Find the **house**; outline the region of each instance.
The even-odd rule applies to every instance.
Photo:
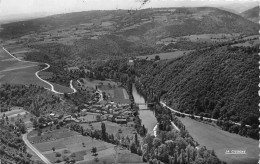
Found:
[[[82,110],[81,110],[80,114],[81,116],[85,116],[87,113],[86,114],[87,110],[88,109],[84,109]]]
[[[126,124],[127,122],[126,118],[121,116],[117,116],[115,119],[116,124],[117,123]]]
[[[134,127],[135,125],[135,123],[133,122],[127,122],[127,126],[130,127]]]
[[[134,64],[134,60],[133,59],[129,59],[128,64],[129,66],[133,66]]]
[[[113,120],[113,115],[112,114],[108,114],[107,116],[107,120],[112,122]]]

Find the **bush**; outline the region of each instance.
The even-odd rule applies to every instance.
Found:
[[[58,160],[57,158],[56,163],[58,163],[62,162],[59,158]]]
[[[62,152],[65,154],[70,153],[70,151],[66,149]]]
[[[61,153],[57,152],[56,155],[56,157],[61,157]]]

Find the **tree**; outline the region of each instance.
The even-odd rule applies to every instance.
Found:
[[[106,131],[106,127],[105,123],[102,122],[101,124],[102,138],[105,142],[107,139]]]
[[[157,54],[155,57],[155,60],[160,60],[160,58]]]
[[[92,151],[93,156],[96,156],[97,155],[96,151],[97,153],[97,148],[96,147],[92,147],[91,153]]]
[[[137,149],[135,143],[133,143],[130,145],[130,149],[131,153],[133,153],[137,154]]]
[[[38,128],[38,136],[41,136],[42,132],[42,129]]]

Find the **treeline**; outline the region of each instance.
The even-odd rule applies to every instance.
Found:
[[[142,154],[141,144],[138,136],[136,132],[133,136],[128,136],[124,137],[121,133],[123,132],[119,130],[116,134],[108,134],[106,131],[106,127],[105,123],[101,123],[101,130],[91,129],[84,129],[83,126],[80,125],[75,123],[71,123],[73,124],[68,125],[70,129],[80,133],[84,136],[89,136],[93,138],[102,140],[103,141],[117,145],[119,145],[129,149],[131,152],[139,155],[143,155]]]
[[[171,113],[168,109],[164,108],[159,105],[156,105],[155,110],[156,116],[159,122],[159,128],[157,132],[157,136],[155,137],[148,134],[144,139],[142,147],[143,147],[143,160],[152,164],[156,164],[161,162],[165,163],[174,164],[198,163],[217,164],[226,163],[220,161],[213,150],[207,150],[206,147],[198,147],[198,143],[193,139],[185,128],[185,126],[174,116]],[[170,129],[170,121],[172,121],[179,127],[180,131]]]
[[[107,59],[118,58],[134,56],[145,55],[153,54],[153,53],[157,52],[155,48],[154,47],[149,45],[141,40],[134,41],[130,41],[124,36],[120,36],[112,34],[108,35],[104,35],[97,39],[81,39],[75,42],[73,48],[73,50],[77,56],[79,56],[83,59],[91,60],[102,59]]]
[[[73,105],[64,103],[64,104],[60,103],[62,102],[60,98],[52,93],[41,87],[40,87],[33,85],[26,86],[24,85],[17,85],[3,84],[0,88],[0,102],[1,112],[3,112],[8,111],[10,107],[15,106],[23,107],[26,110],[38,117],[45,114],[52,112],[61,113],[67,112],[71,112],[71,109]]]
[[[20,132],[16,130],[16,126],[11,124],[10,124],[3,119],[2,118],[0,125],[0,137],[1,135],[0,144],[0,157],[1,163],[6,164],[43,164],[39,161],[34,161],[31,159],[32,155],[28,154],[26,150],[27,150],[27,146],[25,144],[22,139],[21,133]]]

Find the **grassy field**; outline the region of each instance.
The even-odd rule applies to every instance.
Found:
[[[12,71],[4,72],[0,73],[0,75],[4,75],[2,76],[4,77],[0,78],[0,84],[8,83],[15,84],[22,84],[27,85],[31,84],[41,86],[46,88],[50,88],[50,86],[44,82],[40,81],[35,75],[35,72],[38,71],[39,67],[37,66],[33,67],[31,67],[23,69],[20,69]]]
[[[260,152],[258,146],[259,142],[256,140],[252,140],[254,139],[247,138],[221,130],[211,125],[205,124],[204,123],[193,120],[187,117],[183,118],[179,118],[194,139],[201,145],[205,146],[209,149],[214,149],[216,154],[221,160],[225,161],[229,164],[253,164],[258,162],[258,156]],[[227,155],[225,154],[226,150],[245,150],[247,154],[245,155]]]
[[[176,52],[161,53],[151,55],[139,56],[137,58],[150,60],[155,58],[155,56],[159,55],[157,56],[159,56],[161,60],[168,59],[172,59],[177,58],[189,53],[190,52],[192,51],[174,51]]]
[[[119,131],[119,129],[121,129],[121,133],[118,134],[121,136],[125,136],[123,137],[129,136],[127,137],[133,136],[135,131],[134,127],[128,127],[125,125],[123,125],[115,123],[108,121],[104,121],[104,122],[106,126],[106,131],[108,134],[112,134],[117,135]],[[94,129],[101,130],[101,122],[96,122],[98,123],[93,123],[91,124],[93,128]],[[88,124],[82,124],[83,127],[87,129],[91,129],[91,126]]]
[[[54,87],[54,88],[57,92],[66,93],[70,93],[74,91],[69,87],[63,86],[58,84],[52,83],[51,83]]]
[[[3,50],[1,46],[0,51],[0,61],[6,59],[13,58]]]
[[[88,113],[87,115],[79,117],[78,119],[85,121],[94,121],[98,120],[96,119],[97,115],[100,115],[98,114],[93,113],[93,114]]]
[[[94,161],[94,155],[93,157],[91,151],[94,146],[95,148],[96,146],[98,155],[101,159],[106,157],[107,156],[111,156],[114,152],[110,150],[114,150],[114,145],[98,140],[93,139],[90,137],[86,136],[82,136],[75,132],[71,131],[67,129],[58,129],[60,130],[56,130],[42,133],[42,136],[37,136],[37,133],[34,131],[30,132],[28,136],[29,142],[34,141],[38,140],[38,141],[47,139],[51,137],[57,139],[53,141],[44,141],[40,143],[34,145],[37,149],[41,151],[52,163],[56,163],[57,161],[58,160],[63,161],[65,157],[69,157],[74,159],[77,161],[87,161],[93,159]],[[52,150],[53,146],[55,149],[55,151]],[[100,153],[102,152],[106,152],[107,150],[107,153]],[[57,153],[61,155],[56,155]]]

